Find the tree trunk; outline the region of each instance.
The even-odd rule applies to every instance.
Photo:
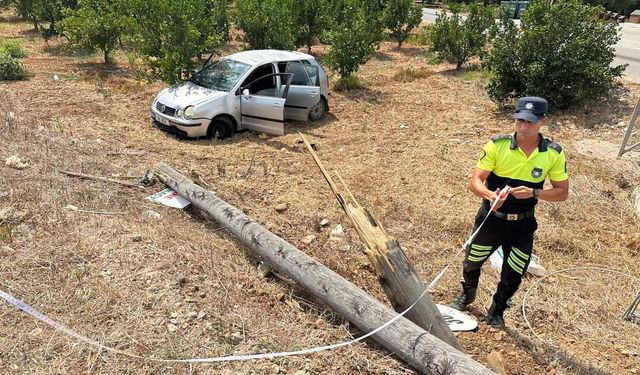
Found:
[[[160,177],[167,185],[192,202],[194,206],[205,211],[246,245],[253,254],[280,271],[298,283],[308,292],[325,303],[364,332],[371,332],[398,315],[353,284],[266,229],[236,208],[228,204],[166,165],[160,164],[157,169]],[[463,353],[441,341],[403,316],[371,337],[380,344],[394,353],[422,374],[493,374],[490,370],[468,357]]]

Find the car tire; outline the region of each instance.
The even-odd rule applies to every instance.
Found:
[[[209,126],[207,130],[207,137],[217,139],[225,139],[230,137],[234,134],[234,129],[233,125],[229,119],[223,117],[219,117],[213,119]]]
[[[325,115],[327,106],[326,107],[325,99],[321,97],[321,100],[311,107],[309,111],[309,121],[314,122],[319,120]]]

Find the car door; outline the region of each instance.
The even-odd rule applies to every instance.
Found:
[[[319,81],[319,76],[318,67],[308,64],[304,64],[300,62],[287,62],[284,72],[292,74],[291,84],[285,105],[285,109],[284,113],[285,119],[291,119],[303,121],[308,121],[309,109],[321,100]]]
[[[240,89],[241,103],[241,122],[242,128],[246,128],[277,135],[284,135],[284,107],[292,76],[292,74],[284,73],[275,73],[266,75],[257,79]]]

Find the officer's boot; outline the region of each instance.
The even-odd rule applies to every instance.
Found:
[[[488,325],[496,328],[500,328],[505,326],[504,317],[503,319],[504,308],[499,307],[494,301],[492,304],[484,319],[487,324]]]
[[[470,289],[465,289],[463,288],[458,295],[448,306],[457,310],[462,311],[466,310],[471,303],[475,301],[476,295],[476,288]]]

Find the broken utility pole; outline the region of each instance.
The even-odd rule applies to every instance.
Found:
[[[344,188],[341,192],[333,179],[320,160],[304,135],[299,133],[338,201],[356,229],[366,248],[365,253],[374,268],[385,293],[396,311],[401,312],[411,306],[421,295],[425,288],[420,280],[416,271],[405,254],[399,242],[388,235],[382,225],[372,212],[358,203],[347,186],[338,174],[333,172]],[[409,319],[453,347],[462,350],[457,340],[442,317],[437,307],[433,302],[431,296],[427,293],[404,315]]]
[[[228,204],[209,191],[195,184],[184,176],[166,165],[160,164],[157,168],[159,176],[167,185],[192,202],[195,207],[203,210],[246,245],[251,252],[299,284],[308,292],[326,304],[365,333],[373,331],[398,315],[376,299],[336,273],[274,234],[236,208]],[[443,342],[403,316],[392,324],[372,336],[372,338],[423,374],[451,375],[456,374],[492,374],[492,372],[460,351]]]

